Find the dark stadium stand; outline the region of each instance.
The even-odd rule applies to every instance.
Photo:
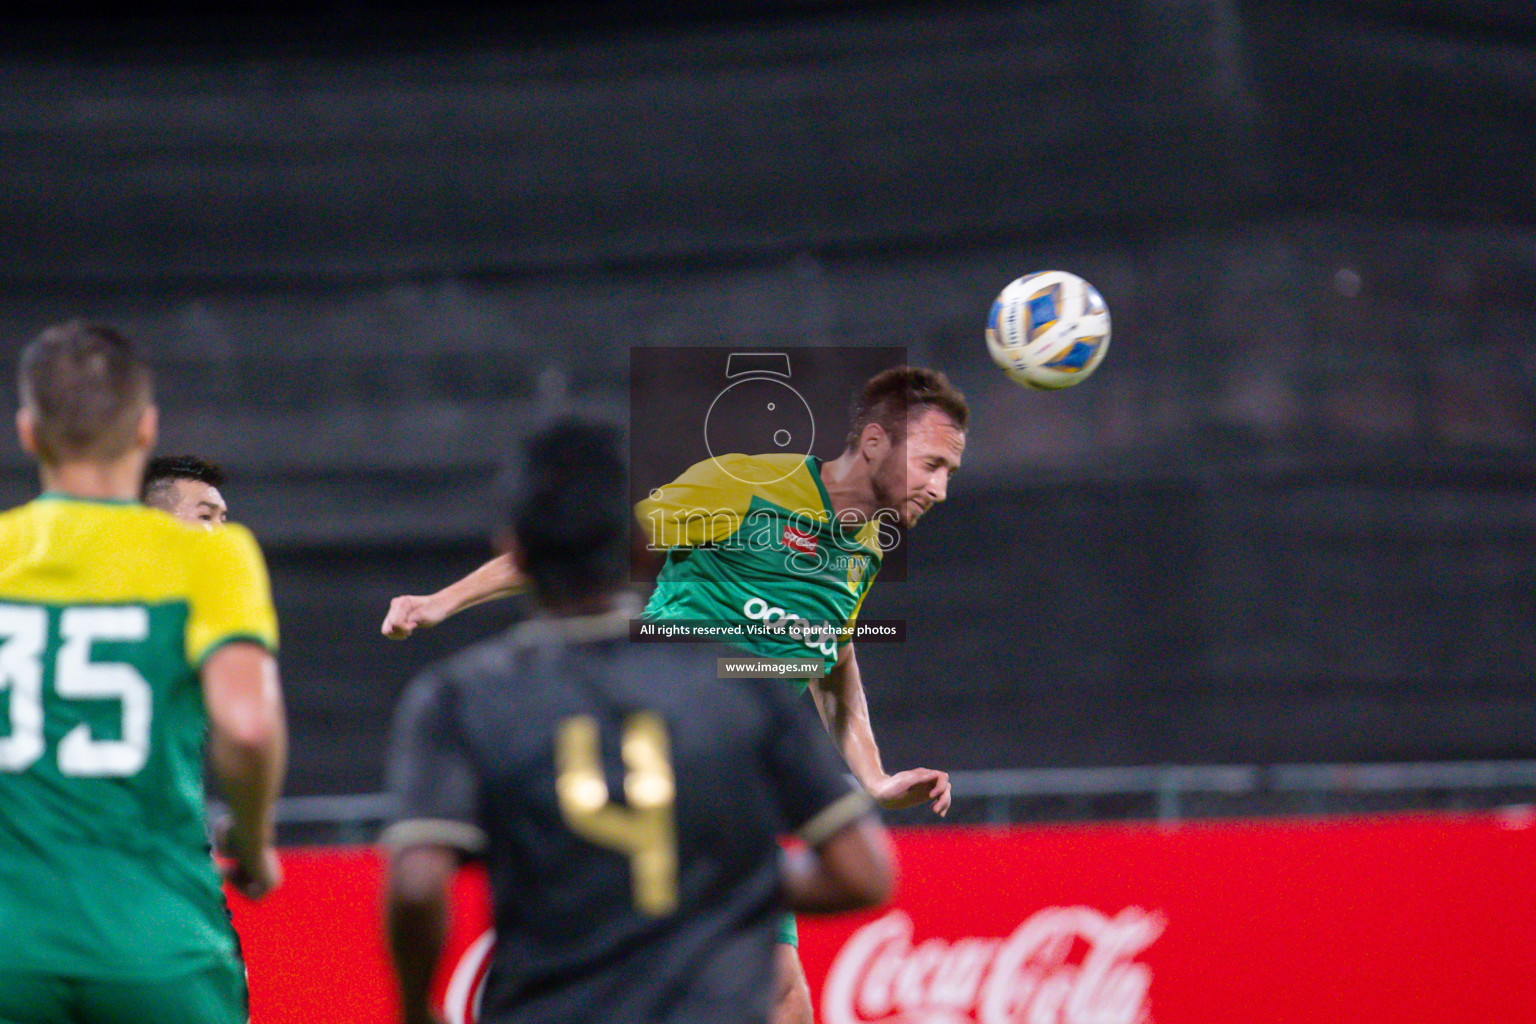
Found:
[[[952,374],[977,409],[964,477],[913,541],[909,582],[876,588],[865,614],[909,620],[909,644],[861,653],[887,758],[958,768],[1341,760],[1525,759],[1536,754],[1532,479],[1536,479],[1536,270],[1531,12],[1514,3],[738,3],[670,5],[642,21],[633,4],[549,5],[492,18],[473,5],[341,3],[186,18],[146,3],[103,22],[55,5],[14,16],[0,54],[1,355],[49,320],[82,313],[118,322],[153,348],[169,448],[197,451],[228,464],[230,506],[267,544],[284,624],[298,794],[364,792],[379,785],[382,731],[395,695],[416,667],[503,620],[486,608],[402,646],[377,637],[389,596],[442,584],[484,557],[492,477],[509,442],[541,412],[565,400],[620,407],[631,346],[897,345]],[[1057,396],[1022,393],[987,364],[979,333],[990,297],[1013,276],[1048,265],[1067,266],[1098,284],[1116,317],[1113,351],[1092,384]],[[0,445],[0,499],[14,504],[33,488],[20,451]]]

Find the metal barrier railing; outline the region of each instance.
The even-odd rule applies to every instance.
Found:
[[[1263,768],[1247,765],[1220,765],[1212,766],[1146,766],[960,771],[949,774],[955,799],[979,799],[985,802],[987,822],[1005,825],[1014,819],[1009,809],[1015,799],[1034,797],[1071,797],[1141,795],[1156,796],[1158,820],[1177,820],[1181,815],[1181,795],[1191,793],[1247,794],[1256,791],[1263,776]]]
[[[1002,824],[1013,820],[1012,802],[1033,797],[1077,797],[1144,795],[1155,798],[1155,818],[1162,822],[1182,819],[1189,797],[1208,794],[1229,797],[1259,797],[1267,794],[1313,797],[1303,805],[1314,812],[1324,810],[1320,797],[1371,794],[1487,793],[1523,789],[1525,798],[1536,801],[1536,760],[1499,761],[1111,767],[1097,768],[996,770],[950,773],[956,799],[973,798],[985,802],[985,821]]]
[[[1041,798],[1091,799],[1106,797],[1149,797],[1152,817],[1161,822],[1181,821],[1192,798],[1203,796],[1244,798],[1302,796],[1304,812],[1325,811],[1323,798],[1371,794],[1431,794],[1496,795],[1508,803],[1536,803],[1536,760],[1244,765],[1185,765],[1015,769],[951,772],[955,802],[979,802],[981,822],[1004,825],[1019,820],[1018,802]],[[388,793],[284,797],[277,805],[278,824],[289,834],[327,832],[326,842],[371,842],[379,826],[394,814],[394,801]],[[1079,816],[1093,819],[1091,811]]]

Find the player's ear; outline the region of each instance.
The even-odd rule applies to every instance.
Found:
[[[879,463],[892,448],[890,436],[880,424],[872,422],[865,425],[860,434],[858,448],[860,453],[872,462]]]
[[[26,405],[17,409],[15,420],[18,439],[23,450],[31,456],[37,457],[38,453],[36,444],[35,419],[30,409]]]

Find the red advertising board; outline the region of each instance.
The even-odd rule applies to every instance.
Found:
[[[1536,1021],[1536,820],[1529,812],[1343,820],[973,829],[907,830],[896,835],[904,882],[895,904],[873,914],[801,922],[801,951],[824,1024],[1251,1024],[1309,1022],[1449,1024]],[[286,855],[287,885],[259,906],[232,899],[251,974],[253,1024],[392,1020],[394,1001],[382,939],[381,863],[371,851],[300,851]],[[455,962],[483,934],[487,914],[482,877],[470,872],[459,883],[452,948]],[[477,979],[468,963],[455,980],[445,974],[438,987],[451,990],[450,1021],[461,1020]]]

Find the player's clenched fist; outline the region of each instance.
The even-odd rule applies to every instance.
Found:
[[[224,867],[224,878],[248,899],[258,900],[281,885],[283,875],[281,864],[275,849],[268,844],[252,855],[231,859]]]
[[[410,636],[418,627],[432,627],[463,610],[486,601],[508,596],[521,590],[524,582],[520,571],[509,556],[504,554],[490,560],[464,578],[428,596],[406,595],[394,598],[381,627],[382,634],[391,639],[403,639]]]
[[[407,638],[419,627],[434,627],[447,617],[431,596],[402,595],[394,598],[381,627],[381,631],[385,637],[398,640]]]
[[[214,846],[221,877],[248,899],[258,900],[281,885],[283,878],[281,862],[275,848],[270,841],[242,837],[237,832],[231,819],[226,817],[213,823]]]

